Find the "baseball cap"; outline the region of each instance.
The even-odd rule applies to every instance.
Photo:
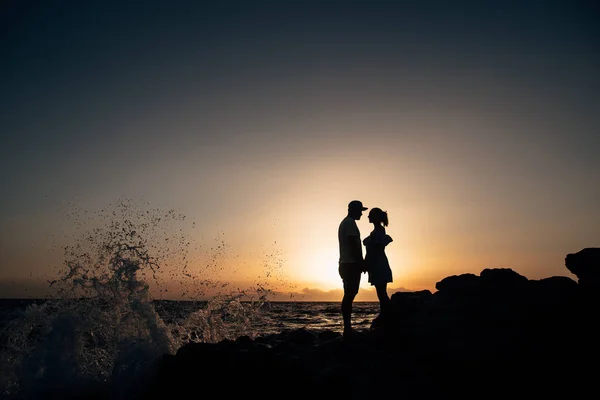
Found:
[[[352,200],[348,205],[348,209],[351,210],[360,210],[364,211],[368,209],[367,207],[364,207],[362,202],[358,200]]]

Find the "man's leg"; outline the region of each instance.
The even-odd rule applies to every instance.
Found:
[[[351,264],[342,264],[340,267],[340,275],[343,280],[344,293],[341,306],[344,328],[344,332],[350,333],[352,329],[351,320],[353,302],[358,292],[360,283],[361,273],[360,269],[357,265]]]
[[[341,308],[343,318],[344,332],[351,331],[351,324],[352,304],[355,297],[356,296],[349,292],[348,293],[345,289],[344,294],[342,301]]]

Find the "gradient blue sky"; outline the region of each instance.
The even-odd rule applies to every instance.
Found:
[[[600,109],[599,6],[593,1],[246,2],[108,1],[9,1],[0,6],[0,130],[3,134],[0,158],[0,297],[36,297],[62,260],[58,249],[78,234],[65,215],[74,207],[95,212],[126,198],[155,207],[178,210],[195,224],[190,238],[198,244],[190,257],[195,276],[239,285],[268,281],[276,291],[297,293],[300,300],[341,300],[341,282],[337,274],[337,226],[352,198],[390,212],[389,234],[396,240],[387,248],[395,279],[389,288],[430,289],[445,276],[496,267],[509,267],[532,279],[556,275],[571,276],[564,266],[565,254],[600,245]],[[205,266],[205,249],[223,238],[227,247],[216,268]],[[375,298],[365,278],[360,298]],[[364,237],[371,230],[365,217],[358,224]]]

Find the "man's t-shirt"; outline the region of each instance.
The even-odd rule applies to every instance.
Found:
[[[339,250],[340,254],[339,261],[341,263],[354,263],[362,261],[354,258],[348,237],[351,236],[357,236],[360,244],[360,233],[357,225],[355,220],[350,216],[346,216],[339,225],[338,232]],[[360,246],[360,253],[362,259],[362,246]]]

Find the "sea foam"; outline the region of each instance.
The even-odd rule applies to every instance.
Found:
[[[2,328],[0,359],[0,394],[6,399],[32,399],[53,396],[93,394],[113,398],[129,398],[145,383],[162,354],[172,354],[183,344],[191,341],[214,342],[243,335],[254,336],[252,329],[263,316],[261,309],[268,300],[269,291],[259,286],[253,293],[238,291],[218,295],[182,319],[167,324],[155,310],[150,291],[151,282],[160,293],[159,274],[168,263],[170,278],[187,279],[191,290],[201,291],[211,285],[221,285],[217,282],[194,278],[188,271],[187,253],[190,242],[183,229],[174,229],[173,224],[185,222],[185,217],[171,210],[164,211],[134,204],[129,200],[123,200],[90,216],[79,211],[73,214],[80,235],[64,247],[64,266],[49,283],[54,292],[43,302],[31,304]]]

